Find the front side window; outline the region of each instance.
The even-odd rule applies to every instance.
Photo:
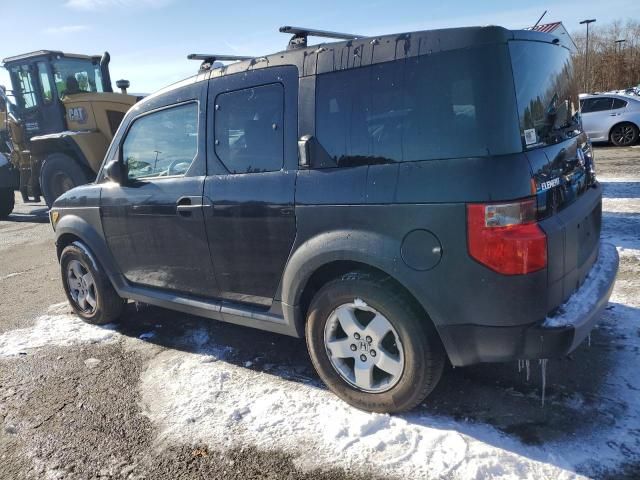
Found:
[[[19,89],[17,99],[23,108],[28,109],[35,107],[38,105],[37,97],[34,84],[34,79],[31,72],[27,66],[20,66],[11,68],[11,73],[15,76]]]
[[[215,138],[214,142],[216,155],[231,173],[245,173],[274,171],[281,170],[283,163],[284,139],[283,135],[284,93],[282,84],[277,83],[235,91],[218,95],[215,102]]]
[[[527,149],[557,143],[576,134],[578,126],[578,119],[576,114],[579,110],[577,83],[569,50],[561,46],[541,42],[523,41],[510,41],[509,46],[513,68],[513,73],[520,121],[522,144]]]
[[[51,102],[53,97],[51,85],[46,65],[44,62],[38,62],[37,66],[41,85],[42,89],[43,99],[45,103]]]
[[[66,58],[62,58],[53,62],[53,72],[55,84],[60,98],[66,95],[93,92],[103,92],[102,78],[99,67],[95,62],[87,59]]]
[[[505,45],[444,52],[378,64],[370,66],[318,75],[316,90],[316,137],[337,166],[346,166],[494,155],[512,153],[520,149],[516,111],[513,100],[513,85]]]
[[[137,179],[185,175],[194,160],[197,152],[198,132],[198,106],[195,102],[183,105],[169,108],[142,116],[133,122],[122,145],[122,158],[128,169],[129,179]]]

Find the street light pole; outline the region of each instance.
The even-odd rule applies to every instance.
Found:
[[[619,39],[614,41],[616,49],[615,47],[616,52],[615,56],[616,70],[616,75],[618,79],[624,78],[624,67],[623,48],[623,44],[627,39]],[[620,48],[617,48],[619,44]]]
[[[586,19],[578,23],[582,24],[586,24],[586,36],[585,59],[584,83],[585,93],[589,92],[587,81],[588,75],[588,67],[589,45],[589,24],[596,22],[596,19]]]

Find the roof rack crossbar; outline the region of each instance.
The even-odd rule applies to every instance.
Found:
[[[213,66],[214,62],[219,61],[238,61],[251,60],[255,57],[247,56],[232,55],[212,54],[197,54],[193,53],[195,54],[190,54],[186,57],[191,60],[198,60],[202,61],[200,68],[200,70],[209,70]]]
[[[292,36],[286,49],[289,50],[300,48],[305,48],[307,45],[307,37],[312,36],[326,38],[350,40],[361,38],[362,35],[343,33],[312,29],[308,28],[291,26],[283,26],[278,29],[282,33],[292,34]]]

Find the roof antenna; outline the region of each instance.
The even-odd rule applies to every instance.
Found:
[[[250,60],[254,58],[249,56],[228,55],[212,54],[190,54],[186,57],[190,60],[201,60],[200,71],[205,71],[215,67],[214,63],[217,61],[239,61]]]
[[[307,47],[307,36],[313,36],[327,38],[350,40],[361,38],[361,35],[342,33],[291,26],[283,26],[278,29],[282,33],[292,34],[292,36],[287,47],[287,50],[299,49]]]
[[[531,28],[532,30],[536,28],[540,22],[547,13],[547,11],[546,9],[532,28]]]

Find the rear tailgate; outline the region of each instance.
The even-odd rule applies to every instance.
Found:
[[[601,205],[602,191],[591,173],[591,155],[590,146],[585,143],[580,144],[581,136],[558,144],[527,152],[532,169],[538,203],[538,215],[540,226],[547,234],[548,254],[548,277],[549,285],[546,310],[551,311],[563,303],[580,287],[597,257],[601,225]]]

